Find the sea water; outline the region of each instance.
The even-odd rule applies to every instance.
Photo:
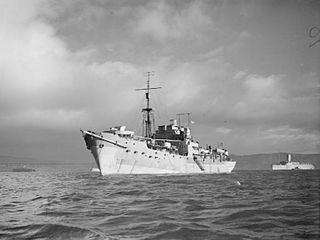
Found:
[[[0,172],[0,239],[202,239],[319,239],[319,185],[320,175],[318,170],[310,171],[286,171],[282,172],[262,171],[240,171],[224,175],[123,175],[101,176],[87,168],[49,166],[37,167],[35,172]]]

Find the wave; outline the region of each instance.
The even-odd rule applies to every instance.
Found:
[[[109,176],[103,177],[80,173],[51,173],[37,172],[33,174],[5,174],[0,177],[0,239],[141,239],[294,239],[319,239],[319,171],[310,172],[306,176],[305,172],[280,174],[273,172],[236,172],[231,175],[221,175],[141,176]],[[234,183],[237,181],[241,182],[241,187]]]
[[[1,239],[14,239],[18,240],[22,239],[26,240],[30,239],[57,239],[55,240],[62,239],[88,239],[92,240],[109,239],[105,235],[83,227],[73,226],[58,224],[49,223],[47,224],[33,224],[21,226],[14,227],[10,227],[0,226],[0,235]]]

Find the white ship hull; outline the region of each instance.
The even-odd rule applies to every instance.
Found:
[[[153,110],[150,106],[150,90],[158,89],[162,87],[150,87],[150,80],[151,72],[147,72],[147,88],[134,89],[137,91],[145,91],[146,101],[146,107],[142,109],[143,115],[143,137],[134,135],[134,131],[128,131],[125,126],[118,126],[112,127],[108,130],[99,133],[95,133],[91,131],[82,131],[81,129],[87,147],[93,155],[99,169],[102,175],[115,174],[179,174],[202,173],[229,173],[234,169],[236,162],[232,161],[227,150],[222,148],[221,145],[213,148],[209,144],[204,148],[200,146],[198,142],[193,139],[189,125],[191,123],[190,118],[190,113],[179,113],[179,125],[175,119],[170,119],[170,124],[158,126],[156,131],[152,133],[152,125],[155,126],[152,117]],[[180,116],[188,116],[188,127],[180,125]]]
[[[273,164],[272,166],[272,170],[312,170],[316,168],[311,164],[307,163],[292,162],[288,162],[288,163],[284,165],[278,164]]]
[[[181,155],[164,150],[157,150],[148,148],[146,141],[132,138],[124,138],[114,134],[106,133],[102,133],[98,135],[86,132],[87,138],[86,142],[88,147],[93,155],[102,175],[115,174],[171,174],[214,173],[231,173],[235,166],[236,162],[234,161],[225,161],[208,157],[206,158],[198,158],[194,155],[182,156]]]

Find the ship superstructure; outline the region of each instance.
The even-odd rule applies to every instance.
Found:
[[[200,146],[198,142],[194,140],[191,134],[191,130],[189,126],[185,127],[178,124],[176,120],[172,119],[168,125],[159,126],[156,131],[152,133],[150,112],[152,111],[149,101],[150,97],[150,90],[160,88],[150,88],[150,74],[148,74],[147,88],[137,90],[146,90],[147,107],[142,110],[145,114],[144,123],[144,132],[143,136],[135,135],[133,131],[127,130],[125,126],[112,127],[108,130],[96,133],[91,131],[87,131],[81,130],[88,150],[90,150],[102,175],[113,174],[177,174],[200,173],[229,173],[234,169],[236,162],[231,159],[227,150],[220,148],[208,146],[204,148]]]
[[[313,165],[309,163],[302,163],[294,161],[291,161],[291,154],[288,154],[288,156],[287,161],[281,161],[280,163],[276,164],[272,164],[272,170],[311,170],[315,169],[314,165]]]

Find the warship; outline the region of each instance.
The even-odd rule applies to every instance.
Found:
[[[134,131],[127,130],[125,126],[117,126],[101,132],[95,132],[87,130],[81,130],[87,149],[91,151],[101,175],[118,174],[189,174],[204,173],[208,174],[219,173],[231,173],[235,166],[236,162],[232,160],[227,150],[223,148],[209,146],[203,147],[195,140],[191,134],[190,121],[190,113],[179,114],[179,123],[173,118],[168,125],[160,125],[156,131],[152,131],[153,120],[152,115],[153,110],[150,105],[150,91],[161,87],[150,88],[150,72],[148,72],[147,87],[135,90],[140,91],[145,91],[146,101],[146,108],[142,108],[143,116],[143,132],[142,136],[135,135]],[[188,114],[188,126],[182,126],[180,123],[180,115]]]
[[[272,170],[311,170],[315,169],[314,165],[313,165],[309,163],[302,163],[294,161],[291,161],[291,154],[288,154],[287,161],[281,161],[280,163],[276,164],[272,164]]]

